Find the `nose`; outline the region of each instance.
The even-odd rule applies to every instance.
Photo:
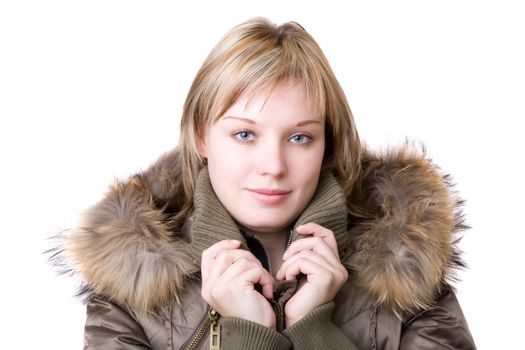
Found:
[[[262,175],[280,176],[284,175],[287,171],[287,163],[286,158],[285,147],[277,140],[269,142],[260,144],[259,151],[258,149],[257,164],[258,172]]]

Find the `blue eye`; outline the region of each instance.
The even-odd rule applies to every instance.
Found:
[[[254,135],[252,132],[243,130],[244,131],[239,131],[237,132],[233,135],[235,139],[241,142],[248,142],[253,140],[254,136]]]
[[[304,144],[308,143],[312,141],[312,139],[310,136],[303,134],[295,134],[297,135],[293,135],[290,139],[291,142],[297,144]]]

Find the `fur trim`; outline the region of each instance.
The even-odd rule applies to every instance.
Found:
[[[349,201],[354,215],[350,221],[351,251],[347,263],[357,276],[357,283],[367,290],[381,306],[391,309],[399,318],[431,305],[442,286],[455,279],[454,273],[456,269],[464,266],[455,247],[457,240],[453,234],[466,228],[460,209],[462,202],[456,199],[451,189],[450,177],[440,173],[439,169],[424,157],[424,149],[421,153],[406,147],[388,151],[381,155],[368,152],[363,159],[362,174]]]
[[[55,237],[58,242],[55,248],[49,251],[52,263],[57,265],[60,273],[79,274],[83,282],[78,295],[85,295],[87,299],[94,293],[120,303],[126,303],[138,310],[151,310],[167,305],[180,294],[186,280],[198,269],[190,255],[190,244],[181,237],[173,234],[170,218],[165,212],[177,202],[170,196],[173,183],[179,179],[176,173],[180,168],[176,151],[165,155],[145,172],[136,175],[125,181],[118,181],[110,187],[103,200],[85,212],[79,225]]]
[[[426,159],[423,152],[412,151],[408,146],[382,154],[364,153],[362,164],[362,174],[348,200],[350,245],[348,257],[344,262],[355,274],[358,283],[374,297],[378,305],[389,308],[400,317],[430,305],[443,284],[454,278],[453,270],[462,265],[454,246],[454,233],[465,228],[459,211],[460,205],[450,188],[450,180]],[[138,310],[151,310],[164,306],[179,296],[188,278],[193,278],[199,267],[192,258],[190,244],[179,229],[174,227],[173,220],[181,205],[181,195],[173,191],[180,180],[181,168],[179,151],[175,150],[163,156],[147,170],[112,185],[103,200],[87,211],[81,224],[61,235],[57,248],[50,250],[52,262],[61,266],[62,273],[79,273],[84,284],[80,292],[103,295],[118,303],[125,303]]]

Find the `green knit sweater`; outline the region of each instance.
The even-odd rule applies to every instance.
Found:
[[[331,318],[335,305],[333,301],[316,308],[295,324],[281,332],[244,319],[226,317],[218,319],[221,326],[221,349],[272,349],[276,350],[285,349],[358,349],[332,321]],[[200,263],[202,251],[219,241],[235,239],[242,242],[241,248],[248,249],[245,241],[238,227],[216,196],[210,182],[208,171],[205,167],[200,173],[196,185],[194,199],[195,209],[191,226],[192,253],[196,262]],[[345,251],[348,243],[346,201],[342,189],[331,174],[322,174],[316,191],[308,206],[296,221],[292,233],[292,241],[301,238],[295,231],[296,227],[309,222],[314,222],[333,231],[337,241],[340,254]]]

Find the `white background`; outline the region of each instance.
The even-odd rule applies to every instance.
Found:
[[[346,1],[267,1],[251,4],[246,1],[195,1],[190,5],[165,1],[17,1],[0,2],[0,191],[1,197],[0,266],[1,270],[0,307],[1,348],[12,349],[81,349],[85,308],[73,297],[74,283],[70,279],[57,277],[41,253],[49,244],[45,237],[74,223],[80,210],[97,201],[114,178],[123,178],[145,167],[163,152],[177,145],[179,118],[186,93],[197,70],[214,44],[233,26],[253,16],[265,16],[278,23],[290,20],[298,21],[316,38],[330,61],[349,99],[362,139],[375,148],[404,141],[405,136],[425,142],[429,155],[447,172],[452,173],[462,197],[467,200],[466,215],[472,228],[461,243],[471,269],[461,274],[458,296],[479,349],[514,349],[521,346],[524,309],[523,305],[523,175],[525,71],[525,13],[518,1]]]

